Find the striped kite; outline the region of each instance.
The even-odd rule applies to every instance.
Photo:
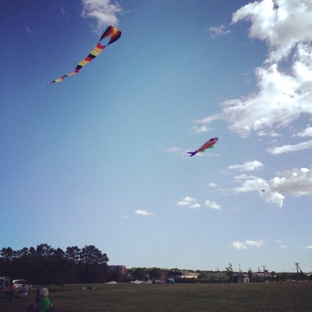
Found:
[[[111,38],[110,39],[107,45],[111,44],[119,39],[121,35],[121,31],[116,28],[112,26],[109,26],[104,32],[101,37],[98,44],[95,47],[88,56],[81,61],[76,67],[74,71],[70,73],[52,81],[47,83],[47,85],[51,84],[55,82],[62,82],[65,77],[74,75],[78,73],[82,67],[89,63],[90,62],[104,50],[106,46],[101,45],[100,42],[103,39],[109,36]]]
[[[212,138],[203,144],[200,148],[193,152],[187,152],[190,154],[190,158],[191,157],[198,153],[199,152],[205,152],[205,149],[212,148],[213,148],[213,145],[218,142],[218,138],[216,137],[214,138]]]

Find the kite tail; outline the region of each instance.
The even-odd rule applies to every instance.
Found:
[[[76,68],[73,72],[47,83],[47,85],[63,81],[64,78],[77,74],[83,66],[84,66],[90,62],[103,51],[106,47],[106,46],[100,44],[100,42],[99,42],[87,57],[82,60],[76,67]],[[116,41],[120,38],[121,34],[121,31],[116,28],[112,26],[109,26],[105,31],[102,36],[101,35],[100,41],[104,38],[108,37],[109,35],[110,39],[108,45]]]
[[[194,151],[196,152],[187,152],[191,155],[189,157],[195,156],[194,155],[198,152]]]

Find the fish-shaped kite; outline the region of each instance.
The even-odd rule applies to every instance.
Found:
[[[47,83],[48,85],[53,83],[56,82],[62,82],[65,77],[74,75],[78,73],[82,67],[89,63],[90,62],[103,51],[106,47],[106,46],[100,44],[101,40],[107,37],[111,37],[107,45],[111,44],[119,39],[121,35],[121,31],[116,28],[112,26],[109,26],[104,32],[101,37],[98,44],[95,47],[88,56],[81,61],[76,67],[74,71],[70,73],[52,81]]]
[[[203,144],[200,148],[193,152],[187,152],[190,154],[190,158],[191,157],[198,153],[199,152],[205,152],[205,149],[212,148],[213,148],[213,145],[218,142],[218,138],[216,137],[214,138],[212,138]]]

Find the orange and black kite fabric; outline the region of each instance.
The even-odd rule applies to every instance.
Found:
[[[107,37],[111,37],[107,45],[111,44],[119,39],[121,35],[121,31],[116,28],[112,26],[109,26],[104,32],[99,41],[99,42],[87,57],[82,60],[76,67],[74,71],[70,73],[52,81],[47,83],[48,85],[53,83],[55,82],[59,82],[63,81],[64,78],[70,76],[77,74],[83,66],[84,66],[90,62],[104,50],[106,46],[101,45],[100,42],[103,39]]]

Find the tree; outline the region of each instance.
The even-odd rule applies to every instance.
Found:
[[[47,244],[39,244],[41,245],[37,245],[36,252],[37,259],[38,258],[46,258],[46,259],[53,255],[55,250],[49,245]]]
[[[85,246],[81,251],[77,246],[73,247],[68,247],[65,252],[59,248],[55,249],[47,244],[41,244],[36,247],[24,248],[15,252],[12,248],[2,248],[0,251],[0,272],[4,272],[5,275],[11,276],[12,279],[17,278],[27,279],[34,284],[43,285],[53,283],[59,285],[64,285],[64,283],[85,282],[105,282],[107,275],[107,268],[108,256],[93,246]]]
[[[94,246],[90,245],[91,246],[86,246],[81,250],[80,257],[81,260],[79,266],[79,270],[78,274],[82,282],[94,283],[98,282],[102,282],[106,281],[107,275],[106,265],[109,260],[106,254],[102,254],[102,252]]]
[[[231,282],[233,279],[234,273],[231,262],[229,262],[229,266],[225,268],[226,270],[226,274]]]
[[[159,268],[154,268],[150,270],[149,273],[149,278],[152,279],[158,280],[160,279],[162,274],[162,270]]]
[[[139,280],[143,280],[146,274],[146,270],[143,268],[136,268],[133,273],[134,278]]]
[[[109,260],[106,254],[102,254],[102,252],[94,246],[92,245],[88,246],[83,247],[80,254],[81,260],[84,264],[106,264]]]
[[[251,268],[249,268],[248,271],[248,275],[250,282],[253,276],[253,273]]]
[[[121,281],[122,277],[120,273],[116,271],[113,271],[109,273],[108,280],[111,281]]]
[[[276,275],[276,272],[274,271],[271,272],[271,277],[274,279]]]
[[[282,281],[286,281],[288,278],[288,273],[286,272],[282,272],[280,276],[280,280]]]
[[[71,262],[78,264],[80,260],[81,249],[77,246],[72,246],[74,247],[67,247],[66,252],[65,250],[65,255],[66,259],[67,259]]]

